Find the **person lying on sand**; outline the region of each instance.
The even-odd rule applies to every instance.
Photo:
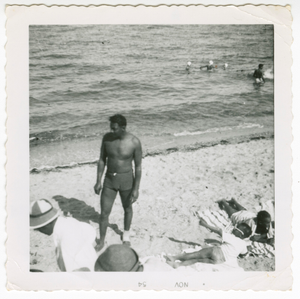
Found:
[[[197,263],[202,263],[221,264],[237,258],[241,254],[247,254],[247,246],[244,240],[250,236],[251,232],[251,228],[247,224],[243,223],[239,224],[233,229],[232,234],[226,233],[221,229],[210,225],[201,217],[199,224],[216,233],[222,237],[222,244],[219,246],[214,246],[202,249],[198,251],[191,253],[184,253],[174,256],[166,255],[166,262],[174,268],[177,268],[181,266],[188,266]],[[176,262],[178,260],[181,262]]]
[[[41,199],[36,201],[31,204],[30,217],[30,228],[40,231],[40,232],[49,236],[52,235],[55,247],[56,258],[59,269],[64,272],[77,271],[93,271],[94,266],[97,255],[94,248],[96,236],[96,232],[92,226],[84,222],[81,222],[73,218],[59,216],[59,212],[52,205],[47,199]]]
[[[138,199],[139,193],[139,188],[142,172],[141,166],[142,158],[142,150],[140,140],[130,133],[126,132],[126,127],[127,123],[126,119],[123,115],[117,114],[110,118],[110,126],[111,132],[104,135],[102,142],[100,154],[97,169],[97,179],[94,188],[95,193],[99,194],[102,188],[100,203],[101,207],[101,212],[99,225],[100,231],[100,240],[97,246],[97,251],[100,251],[104,246],[105,238],[108,225],[108,221],[116,195],[119,191],[124,211],[124,232],[122,238],[123,242],[130,246],[130,230],[133,214],[132,204]],[[106,165],[107,169],[103,185],[102,184],[102,178],[104,171]],[[134,174],[133,171],[133,163],[134,161]]]
[[[262,243],[266,243],[274,246],[274,222],[271,221],[271,216],[268,212],[264,210],[260,211],[256,214],[252,212],[247,210],[242,206],[233,198],[229,201],[223,200],[218,201],[220,208],[224,210],[228,215],[234,225],[241,223],[247,223],[251,228],[252,232],[249,240]]]
[[[265,80],[263,74],[263,66],[264,66],[263,64],[259,64],[258,69],[255,70],[253,74],[253,76],[255,79],[255,83],[265,83]]]

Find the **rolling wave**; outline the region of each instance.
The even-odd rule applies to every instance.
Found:
[[[220,132],[232,130],[236,129],[240,129],[259,128],[263,128],[263,126],[258,124],[245,123],[237,126],[231,127],[226,127],[212,128],[205,131],[198,131],[192,132],[186,131],[178,133],[174,133],[174,136],[188,136],[199,135],[203,134]]]

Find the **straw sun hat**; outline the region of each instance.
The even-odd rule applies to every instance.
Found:
[[[138,255],[133,249],[126,245],[120,244],[115,244],[108,247],[98,258],[95,264],[95,270],[100,272],[104,271],[113,272],[138,272],[139,266],[140,266],[139,259]]]
[[[45,199],[42,199],[35,201],[31,204],[30,215],[30,228],[35,229],[42,227],[48,224],[54,220],[59,216],[59,212],[55,209],[49,201]]]

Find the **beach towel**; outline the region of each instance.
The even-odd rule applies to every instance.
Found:
[[[222,210],[216,211],[208,210],[204,210],[206,211],[198,211],[194,212],[194,215],[203,218],[210,225],[215,226],[222,229],[223,230],[228,233],[231,233],[234,227],[231,222],[226,212]],[[271,258],[275,257],[275,249],[270,245],[265,243],[261,243],[252,241],[248,240],[250,241],[247,241],[248,250],[248,254],[246,255],[261,257],[266,257]]]

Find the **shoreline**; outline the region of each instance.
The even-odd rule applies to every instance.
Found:
[[[149,155],[143,158],[143,173],[138,201],[134,205],[134,214],[131,229],[131,245],[141,258],[148,256],[156,256],[162,253],[175,254],[185,249],[205,244],[205,240],[217,237],[198,224],[198,218],[194,216],[193,211],[219,210],[216,201],[222,198],[229,199],[234,196],[245,208],[254,212],[259,204],[274,198],[274,143],[271,137],[259,139],[256,137],[248,142],[240,142],[221,144],[199,148],[194,147],[186,151],[169,151],[164,154]],[[30,201],[45,198],[51,200],[55,208],[60,209],[62,215],[69,216],[88,223],[94,227],[99,238],[99,228],[98,221],[100,213],[99,195],[95,195],[93,188],[96,177],[96,167],[92,165],[81,165],[83,166],[30,174]],[[48,272],[58,271],[56,263],[52,238],[35,231],[30,231],[30,262],[32,267]],[[121,243],[120,235],[123,229],[123,209],[118,195],[108,222],[109,226],[106,238],[107,245]],[[275,258],[268,258],[252,257],[237,260],[244,271],[275,271]]]
[[[257,133],[246,135],[223,138],[219,137],[213,141],[212,140],[206,141],[201,142],[197,141],[194,143],[186,144],[182,142],[178,142],[174,143],[172,147],[164,146],[156,150],[152,150],[147,148],[143,150],[143,158],[160,155],[166,155],[176,151],[184,152],[195,151],[203,148],[216,146],[220,144],[222,145],[227,144],[236,144],[249,142],[253,140],[270,139],[274,139],[274,132],[264,132],[262,133]],[[86,165],[93,165],[97,163],[98,159],[95,160],[79,162],[72,162],[68,164],[60,165],[48,166],[34,167],[30,169],[30,174],[35,173],[46,172],[53,171],[61,169],[67,169],[76,167],[80,167]]]

